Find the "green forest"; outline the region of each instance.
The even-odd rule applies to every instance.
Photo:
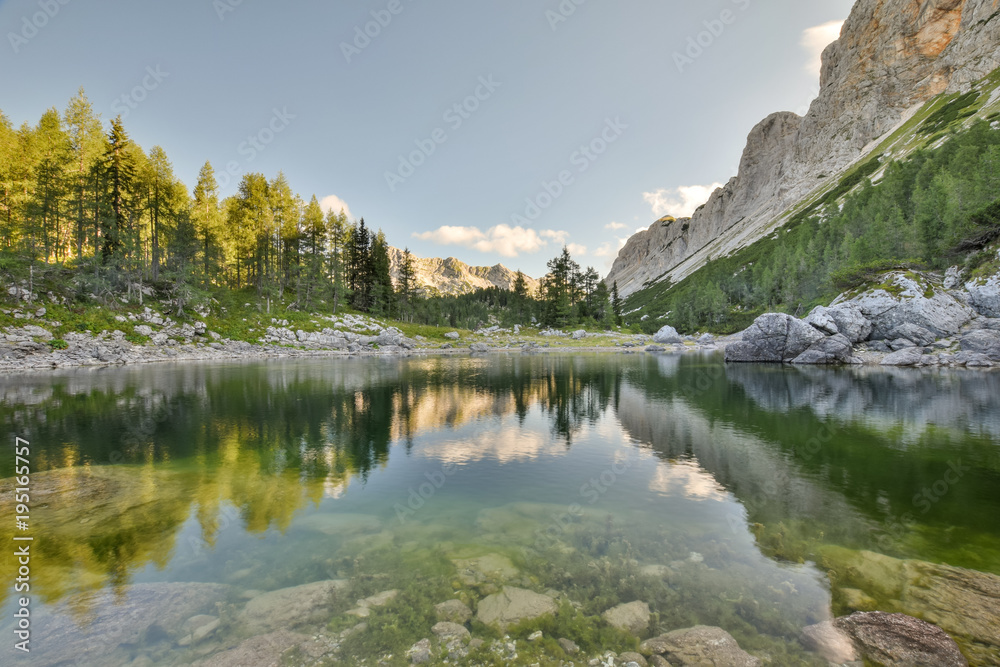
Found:
[[[522,274],[513,291],[494,289],[457,297],[420,298],[410,254],[407,250],[393,280],[386,236],[361,221],[351,221],[343,211],[323,211],[315,195],[307,201],[295,193],[282,172],[271,178],[259,173],[243,174],[236,194],[223,199],[212,165],[206,162],[192,191],[176,177],[166,152],[157,145],[147,151],[131,139],[119,117],[105,128],[82,88],[62,112],[54,108],[45,112],[35,127],[26,123],[15,129],[7,117],[0,113],[0,274],[7,284],[27,282],[28,294],[43,286],[58,285],[80,304],[94,299],[111,308],[141,301],[150,292],[182,315],[186,307],[210,297],[237,295],[266,309],[335,313],[346,310],[418,324],[472,328],[490,323],[525,324],[533,320],[556,327],[587,323],[611,326],[615,320],[611,294],[592,267],[583,272],[566,251],[552,261],[540,294],[529,294]]]
[[[939,147],[918,149],[906,159],[883,164],[876,155],[847,174],[835,188],[815,204],[794,216],[786,226],[764,239],[728,257],[715,259],[678,284],[654,286],[629,297],[624,310],[650,314],[642,326],[649,332],[669,323],[682,332],[709,331],[729,333],[744,329],[761,313],[778,311],[804,316],[812,307],[832,301],[839,293],[856,288],[887,270],[897,268],[940,270],[957,265],[963,266],[967,275],[997,270],[996,254],[985,249],[1000,233],[1000,132],[993,127],[998,115],[951,134],[940,133],[968,101],[960,97],[926,120],[918,131],[931,135],[931,145],[945,140]]]

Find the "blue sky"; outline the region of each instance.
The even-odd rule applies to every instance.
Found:
[[[35,123],[47,107],[63,108],[81,84],[106,122],[122,112],[128,132],[145,148],[164,146],[179,177],[192,187],[204,161],[233,176],[223,194],[232,194],[243,172],[286,173],[294,189],[306,199],[314,194],[384,230],[393,246],[408,246],[419,256],[454,256],[476,265],[503,263],[538,277],[565,242],[580,262],[606,272],[623,239],[666,213],[683,214],[704,201],[711,186],[734,176],[746,136],[756,122],[778,109],[803,112],[818,90],[817,55],[849,13],[852,1],[712,0],[697,3],[668,0],[509,0],[504,2],[404,0],[343,1],[153,0],[6,0],[0,3],[2,91],[0,109],[16,124]]]

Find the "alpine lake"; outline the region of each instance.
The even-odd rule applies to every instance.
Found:
[[[937,624],[955,638],[972,664],[1000,664],[1000,620],[984,592],[1000,587],[1000,374],[970,371],[726,365],[718,354],[553,353],[452,357],[381,358],[166,365],[0,377],[3,447],[0,462],[4,582],[0,599],[0,663],[7,665],[408,665],[420,640],[430,665],[584,665],[605,653],[635,651],[642,640],[697,625],[720,627],[766,665],[827,665],[799,641],[803,627],[859,610],[900,611]],[[30,529],[15,529],[15,437],[31,443]],[[14,536],[31,535],[30,593],[15,592]],[[15,615],[23,595],[30,595],[30,654],[15,650]],[[637,601],[640,612],[622,626],[604,612]],[[443,618],[454,622],[451,636],[431,631]]]

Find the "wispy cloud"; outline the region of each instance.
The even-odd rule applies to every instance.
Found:
[[[696,209],[705,203],[716,189],[722,187],[722,183],[714,183],[710,185],[701,185],[683,186],[643,193],[644,200],[650,205],[655,216],[660,217],[671,215],[677,218],[690,217]]]
[[[527,229],[519,226],[498,225],[483,231],[477,227],[467,226],[444,226],[432,231],[412,234],[414,238],[446,246],[453,245],[469,248],[485,253],[496,253],[504,257],[513,258],[523,254],[534,254],[553,243],[557,245],[566,244],[570,234],[564,231]],[[583,255],[586,251],[586,247],[570,244],[580,250]]]
[[[320,203],[321,208],[326,212],[333,211],[339,213],[342,209],[351,221],[354,219],[349,207],[341,198],[335,195],[328,195],[330,196],[323,197]]]
[[[822,65],[822,54],[826,47],[839,38],[844,21],[831,21],[826,23],[806,29],[802,34],[801,43],[809,58],[805,67],[809,72],[814,74],[818,78],[820,74]]]
[[[627,228],[627,225],[617,222],[612,222],[607,225],[606,224],[604,228],[611,231],[619,231]]]

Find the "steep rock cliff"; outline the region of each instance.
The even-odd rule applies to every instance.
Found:
[[[840,38],[824,51],[819,95],[804,118],[789,112],[774,113],[751,130],[737,175],[721,188],[689,219],[657,222],[646,231],[633,236],[621,251],[606,281],[609,285],[616,282],[623,297],[666,278],[677,283],[712,258],[728,254],[755,241],[788,219],[786,212],[818,188],[834,183],[844,170],[879,144],[877,140],[894,130],[928,100],[939,94],[962,90],[1000,66],[1000,0],[858,0],[845,24]]]

